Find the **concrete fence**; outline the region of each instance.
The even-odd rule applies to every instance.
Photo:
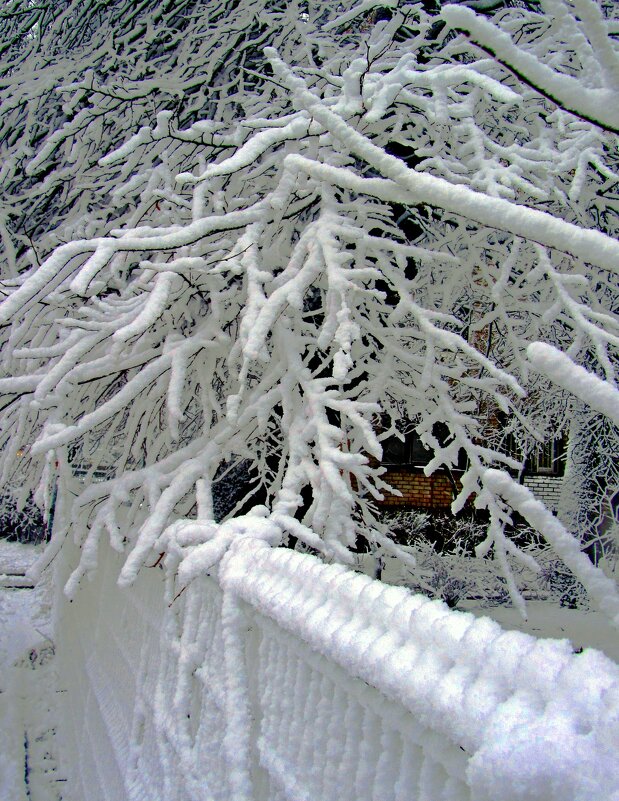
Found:
[[[84,583],[73,603],[60,597],[57,612],[57,656],[67,700],[59,736],[68,776],[67,801],[491,801],[619,801],[619,668],[596,650],[575,655],[567,641],[538,640],[460,612],[315,558],[246,538],[231,546],[219,564],[183,589],[159,566],[143,569],[133,587],[119,588],[116,583],[122,557],[104,546],[93,579]],[[74,555],[67,548],[57,559],[58,580],[67,576]]]

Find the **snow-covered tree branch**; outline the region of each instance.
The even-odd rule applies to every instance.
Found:
[[[296,538],[329,558],[347,561],[359,535],[392,550],[375,503],[382,495],[381,440],[410,423],[434,454],[427,472],[466,463],[454,511],[471,502],[489,513],[488,537],[481,551],[494,551],[520,604],[509,560],[531,560],[506,533],[516,511],[542,532],[609,615],[619,620],[619,596],[611,581],[580,552],[582,534],[571,519],[554,520],[517,481],[525,457],[543,442],[566,432],[583,403],[605,427],[605,448],[616,446],[617,290],[617,233],[616,49],[603,8],[591,0],[543,0],[539,12],[508,8],[484,20],[465,7],[445,6],[438,18],[414,3],[364,3],[343,13],[337,3],[153,3],[117,3],[80,12],[81,27],[68,24],[75,6],[49,3],[24,16],[19,2],[4,6],[0,23],[2,53],[0,143],[3,162],[0,231],[4,245],[2,296],[2,480],[35,489],[44,503],[58,480],[61,497],[49,559],[69,533],[82,543],[83,558],[72,584],[94,567],[101,536],[128,553],[122,578],[128,582],[151,555],[246,530],[246,514],[276,542]],[[221,525],[216,498],[228,475],[242,469],[246,483]],[[616,472],[608,471],[598,493],[598,508],[618,489]],[[518,456],[505,447],[507,434],[519,444]]]

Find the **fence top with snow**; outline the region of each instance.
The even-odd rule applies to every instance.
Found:
[[[225,592],[231,592],[352,674],[372,685],[413,713],[422,725],[432,729],[471,755],[467,777],[476,799],[598,799],[619,798],[619,767],[615,758],[619,741],[619,668],[604,655],[590,648],[576,655],[568,641],[537,639],[521,632],[505,631],[492,620],[450,610],[446,605],[373,580],[338,565],[326,565],[310,556],[283,549],[270,549],[265,543],[244,539],[232,547],[222,560],[218,578]]]
[[[157,564],[165,570],[140,570],[131,586],[115,588],[125,558],[104,545],[92,581],[80,581],[74,603],[61,602],[58,616],[59,656],[70,679],[67,696],[72,709],[67,760],[76,762],[76,781],[87,792],[83,776],[101,774],[102,752],[119,789],[101,796],[119,801],[151,793],[154,774],[161,778],[160,798],[176,801],[194,798],[189,787],[217,786],[194,796],[239,801],[290,798],[388,801],[414,798],[494,801],[619,801],[619,665],[594,648],[576,653],[568,640],[538,639],[526,633],[504,630],[496,621],[449,609],[444,603],[377,581],[339,564],[327,564],[312,555],[274,546],[268,519],[255,528],[197,543],[198,521],[178,521],[168,539],[166,557]],[[58,562],[67,578],[80,553],[67,543]],[[357,777],[347,790],[323,775]],[[444,789],[432,783],[433,770],[443,774]],[[348,764],[332,764],[342,747]],[[306,746],[289,747],[289,738]],[[117,680],[129,668],[130,678]]]

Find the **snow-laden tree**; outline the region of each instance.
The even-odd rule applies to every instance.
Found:
[[[109,225],[136,225],[157,201],[157,192],[172,184],[177,169],[200,148],[201,158],[217,158],[223,151],[239,144],[218,137],[217,103],[221,96],[229,98],[234,117],[250,116],[252,109],[252,88],[263,80],[254,69],[264,41],[276,42],[288,56],[300,42],[293,13],[285,17],[275,4],[198,2],[166,3],[156,0],[139,4],[128,2],[84,3],[47,1],[42,3],[11,2],[0,15],[0,89],[2,93],[2,118],[0,122],[3,197],[0,203],[0,230],[6,250],[5,268],[14,274],[17,260],[28,250],[29,261],[38,263],[59,243],[109,230]],[[123,172],[99,164],[101,155],[123,142],[144,126],[141,135],[148,146],[124,164]],[[173,130],[157,131],[157,141],[148,138],[149,124],[160,110],[168,110],[176,128],[209,118],[209,123],[180,139]]]
[[[522,605],[509,560],[535,565],[504,532],[516,511],[543,534],[601,607],[617,620],[619,597],[612,582],[584,556],[576,512],[563,525],[516,479],[527,453],[568,428],[581,408],[605,429],[604,454],[617,443],[617,223],[619,56],[613,39],[614,11],[589,0],[543,0],[537,12],[513,7],[486,18],[463,6],[447,5],[434,17],[416,3],[364,3],[343,12],[340,3],[153,3],[138,7],[121,3],[80,7],[81,29],[72,25],[77,6],[48,3],[25,15],[20,1],[5,6],[0,37],[7,63],[2,79],[3,228],[6,279],[3,284],[2,481],[34,488],[43,504],[59,486],[51,559],[69,533],[82,545],[82,560],[68,588],[94,567],[101,536],[128,553],[121,579],[128,582],[152,554],[185,555],[184,580],[211,563],[232,538],[246,531],[278,543],[294,537],[329,558],[347,561],[359,534],[393,552],[375,509],[381,494],[381,440],[411,423],[434,454],[427,473],[467,461],[454,511],[470,502],[489,513],[488,537],[479,551],[499,559],[515,602]],[[216,521],[213,495],[239,472],[246,476],[239,504]],[[599,484],[594,503],[616,491],[617,474],[610,468]],[[596,423],[573,430],[574,441],[596,441]],[[506,447],[506,434],[519,445],[517,456]]]

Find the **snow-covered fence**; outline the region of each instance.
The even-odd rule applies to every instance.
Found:
[[[67,692],[66,719],[60,734],[71,783],[71,798],[83,801],[211,801],[370,801],[491,801],[607,801],[619,799],[619,668],[596,650],[575,655],[567,642],[539,640],[463,613],[311,557],[245,538],[230,547],[219,565],[181,590],[159,565],[142,571],[133,587],[120,588],[115,584],[123,558],[106,547],[91,582],[85,581],[74,602],[61,599],[58,608],[58,653]],[[57,570],[68,573],[70,557],[61,553]]]

